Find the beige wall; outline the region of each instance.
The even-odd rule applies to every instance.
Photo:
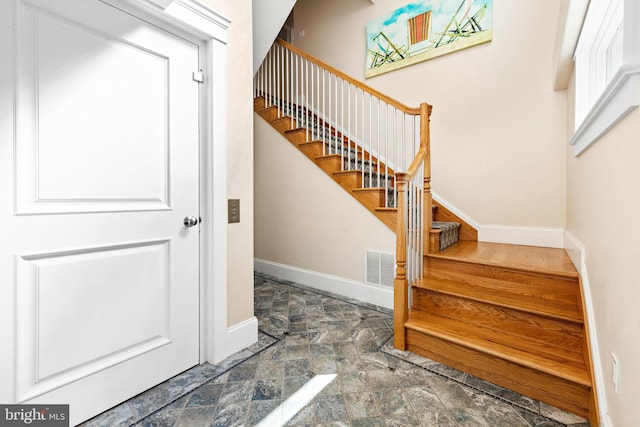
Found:
[[[241,213],[241,223],[227,225],[228,237],[228,279],[227,283],[228,325],[231,326],[253,317],[253,167],[252,54],[252,29],[251,0],[198,0],[203,4],[231,20],[227,36],[227,183],[228,198],[233,199],[240,199]]]
[[[433,190],[480,224],[550,227],[564,227],[564,190],[566,98],[564,92],[554,92],[552,67],[554,46],[559,6],[557,0],[494,0],[494,29],[492,42],[369,79],[366,83],[406,104],[416,106],[425,100],[433,105],[432,128]],[[388,0],[380,2],[332,0],[299,0],[294,10],[295,43],[303,49],[356,78],[364,80],[365,46],[365,23],[406,4],[406,0]]]
[[[255,252],[256,258],[360,282],[364,281],[365,248],[395,254],[395,234],[281,135],[256,114],[255,123]]]
[[[640,275],[638,271],[638,243],[640,239],[640,192],[638,186],[640,182],[640,145],[637,140],[640,133],[640,110],[636,109],[595,144],[578,157],[574,157],[570,146],[567,157],[567,229],[586,247],[586,265],[595,318],[604,384],[605,399],[612,427],[632,426],[638,424],[637,406],[640,383],[640,312],[637,305],[640,300]],[[618,357],[621,381],[619,394],[615,394],[611,380],[611,353]]]

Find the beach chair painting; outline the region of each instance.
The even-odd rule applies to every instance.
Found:
[[[371,22],[366,25],[367,50],[365,76],[367,78],[375,76],[449,53],[491,41],[492,37],[492,0],[420,0],[411,3]]]

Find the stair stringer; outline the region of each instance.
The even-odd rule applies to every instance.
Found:
[[[397,209],[386,207],[384,201],[385,188],[374,187],[370,188],[364,188],[355,180],[345,179],[345,171],[342,172],[340,155],[322,155],[322,141],[307,141],[307,133],[305,129],[297,127],[297,122],[290,117],[279,115],[277,107],[271,106],[264,109],[264,98],[260,97],[254,100],[254,111],[292,144],[302,152],[323,171],[338,184],[351,194],[362,205],[392,231],[396,232],[396,221]]]

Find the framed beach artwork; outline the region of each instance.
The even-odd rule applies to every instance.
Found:
[[[366,24],[367,55],[365,77],[372,77],[456,51],[491,41],[492,37],[492,0],[417,0],[388,14]]]

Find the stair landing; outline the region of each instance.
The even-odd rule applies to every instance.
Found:
[[[434,258],[463,261],[490,266],[535,272],[535,273],[562,276],[569,278],[578,278],[578,273],[566,253],[563,249],[514,245],[495,243],[471,241],[461,241],[437,254],[428,255]]]

